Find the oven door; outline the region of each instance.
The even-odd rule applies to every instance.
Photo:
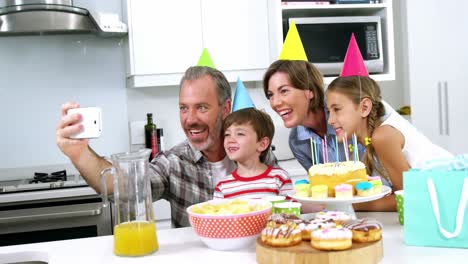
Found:
[[[46,201],[36,201],[33,203],[23,203],[6,205],[0,207],[0,246],[12,245],[41,242],[88,237],[92,237],[112,234],[112,226],[110,206],[103,207],[101,198],[89,198],[85,199],[77,199]]]

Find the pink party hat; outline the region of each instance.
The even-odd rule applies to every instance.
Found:
[[[356,76],[363,76],[368,77],[369,75],[368,71],[364,63],[364,61],[353,33],[350,41],[348,47],[347,52],[345,56],[344,63],[342,70],[339,77]]]

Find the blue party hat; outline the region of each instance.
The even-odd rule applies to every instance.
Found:
[[[242,109],[247,108],[253,108],[255,107],[251,98],[250,97],[246,88],[238,76],[237,83],[237,84],[234,97],[232,109],[232,112]]]

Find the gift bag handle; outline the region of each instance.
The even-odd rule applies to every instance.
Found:
[[[439,229],[443,236],[449,239],[456,237],[460,234],[462,230],[465,212],[466,207],[468,200],[468,178],[464,179],[461,196],[459,202],[457,213],[456,222],[456,226],[454,232],[449,232],[442,227],[440,221],[439,205],[438,202],[437,195],[433,181],[431,178],[428,178],[427,183],[429,194],[433,209],[434,215],[436,219]]]

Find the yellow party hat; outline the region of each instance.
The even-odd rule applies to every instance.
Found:
[[[295,23],[294,20],[292,20],[281,51],[279,59],[282,60],[298,60],[309,61],[306,54]]]
[[[205,66],[210,67],[214,69],[216,69],[216,68],[207,49],[208,48],[204,48],[197,64],[197,66]]]

